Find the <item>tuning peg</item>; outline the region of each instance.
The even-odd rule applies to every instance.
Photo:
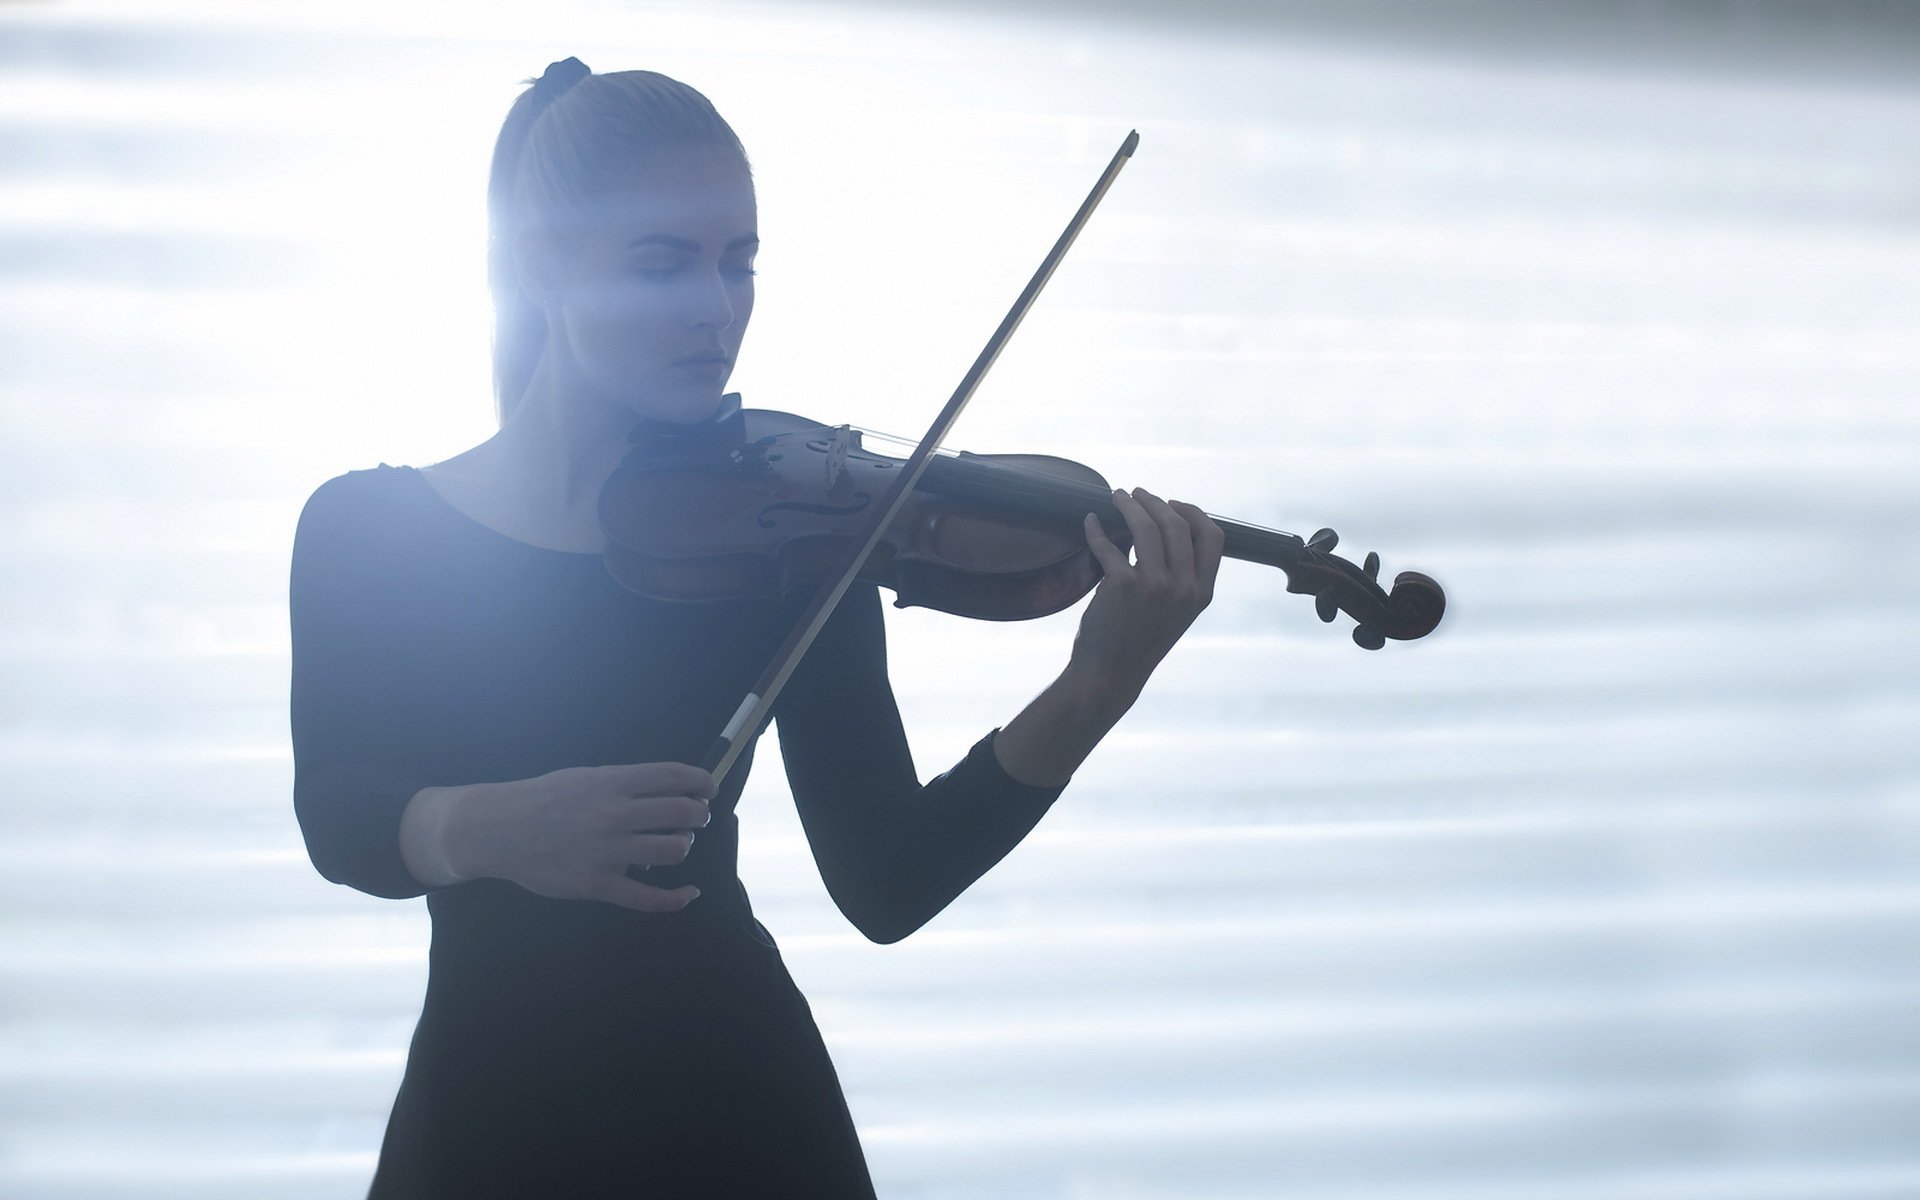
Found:
[[[1380,560],[1378,553],[1370,551],[1366,556],[1362,565],[1363,572],[1370,580],[1377,579]]]
[[[1307,545],[1310,550],[1326,553],[1331,551],[1338,545],[1339,537],[1335,531],[1329,528],[1321,528],[1308,539]]]
[[[1334,596],[1329,593],[1323,593],[1316,596],[1315,604],[1317,613],[1322,622],[1329,623],[1333,621],[1338,611],[1338,605]]]
[[[1383,647],[1386,639],[1384,633],[1369,625],[1359,625],[1353,630],[1352,637],[1354,642],[1362,648],[1368,650],[1377,650]]]

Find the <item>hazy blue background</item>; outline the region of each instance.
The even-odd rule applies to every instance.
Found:
[[[598,69],[656,67],[707,90],[752,151],[764,211],[761,304],[736,381],[751,403],[917,434],[1124,134],[1137,126],[1142,150],[961,425],[956,446],[1062,453],[1221,514],[1304,532],[1331,524],[1352,552],[1440,578],[1453,607],[1436,636],[1367,655],[1263,569],[1230,565],[1218,601],[1037,835],[973,893],[903,946],[866,945],[823,900],[769,746],[744,804],[747,879],[834,1046],[884,1196],[901,1200],[1897,1200],[1920,1196],[1920,764],[1920,546],[1920,89],[1914,8],[1889,4],[1237,4],[333,3],[0,3],[0,674],[0,1196],[347,1199],[363,1192],[423,984],[424,912],[326,885],[307,866],[287,800],[285,570],[295,514],[317,483],[348,468],[439,460],[489,432],[482,196],[490,141],[519,81],[571,53]],[[1074,616],[1008,628],[895,613],[895,675],[923,773],[941,770],[1063,664]]]

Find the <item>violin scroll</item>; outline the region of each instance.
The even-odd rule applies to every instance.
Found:
[[[1340,540],[1334,530],[1323,527],[1299,545],[1296,554],[1274,562],[1288,577],[1287,591],[1315,596],[1316,615],[1324,622],[1330,622],[1343,611],[1358,622],[1351,635],[1355,643],[1366,650],[1379,650],[1387,640],[1414,640],[1432,632],[1445,614],[1445,595],[1438,582],[1420,572],[1404,571],[1395,577],[1391,594],[1377,583],[1380,560],[1378,554],[1370,551],[1360,566],[1331,553]]]

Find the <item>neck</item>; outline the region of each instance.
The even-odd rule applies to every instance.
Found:
[[[591,501],[629,448],[626,438],[636,419],[631,410],[615,402],[591,399],[583,381],[564,378],[566,371],[556,367],[553,355],[543,356],[522,397],[497,434],[484,445],[489,459],[530,493],[567,508]]]

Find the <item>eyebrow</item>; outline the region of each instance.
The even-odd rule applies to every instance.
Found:
[[[691,240],[662,233],[656,233],[632,240],[628,246],[629,250],[642,246],[659,245],[689,253],[698,253],[701,249],[700,244]],[[726,244],[722,253],[756,245],[760,242],[756,234],[747,234],[732,240]]]

